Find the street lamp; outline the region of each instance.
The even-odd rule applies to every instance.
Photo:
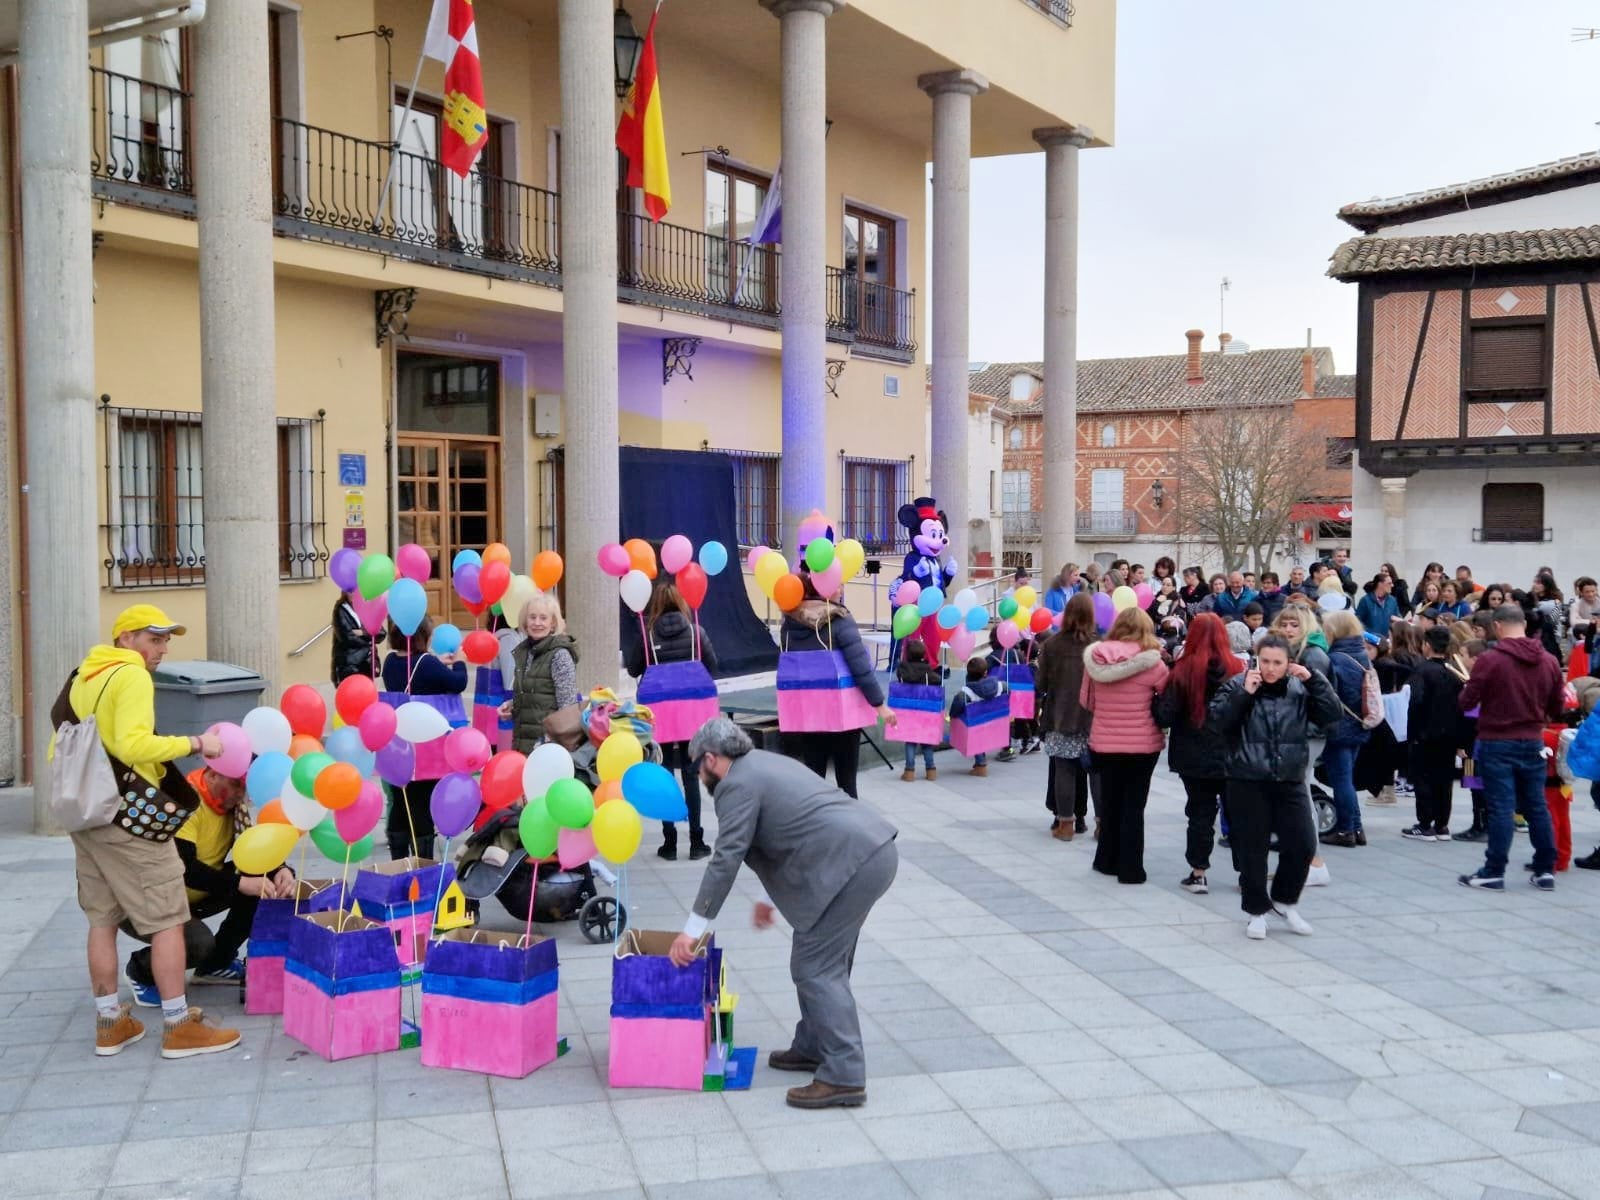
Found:
[[[1163,507],[1165,496],[1165,486],[1162,480],[1156,478],[1151,485],[1151,494],[1154,507],[1159,510]]]
[[[619,98],[625,97],[633,84],[642,50],[643,42],[630,16],[620,1],[614,16],[614,65],[616,93]]]

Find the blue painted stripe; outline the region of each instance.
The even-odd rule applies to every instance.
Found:
[[[422,993],[470,1000],[521,1006],[554,993],[558,985],[558,971],[545,972],[519,983],[493,979],[434,973],[425,969],[422,978]]]
[[[892,710],[919,711],[942,713],[943,709],[942,701],[938,699],[926,699],[910,698],[891,695],[888,700],[888,705]]]
[[[703,1021],[705,1017],[705,1004],[678,1005],[635,1003],[612,1003],[611,1008],[611,1016],[615,1019],[675,1019]]]
[[[360,976],[355,976],[333,980],[301,962],[292,959],[285,961],[285,971],[309,982],[325,995],[340,996],[400,987],[399,972],[389,972]]]
[[[776,686],[777,690],[814,690],[825,691],[844,690],[855,687],[854,679],[849,676],[840,678],[828,679],[778,680]]]
[[[247,944],[250,957],[271,957],[282,958],[286,956],[288,947],[288,939],[272,940],[249,938]]]
[[[375,901],[359,900],[363,916],[370,920],[384,922],[419,916],[433,915],[433,898],[430,896],[416,901],[408,901],[391,905],[385,905]]]

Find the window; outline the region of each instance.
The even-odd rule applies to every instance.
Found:
[[[187,150],[190,138],[185,89],[189,82],[188,40],[183,29],[170,30],[108,43],[103,50],[104,72],[94,83],[105,88],[106,144],[100,174],[163,189],[186,191],[193,187]]]
[[[896,346],[904,340],[901,328],[903,303],[897,290],[896,222],[891,218],[852,206],[845,208],[843,239],[843,317],[846,328],[855,330],[859,340],[871,344]]]
[[[499,435],[500,399],[499,360],[480,360],[452,356],[405,353],[399,357],[397,383],[399,428],[409,433],[432,433],[456,436],[491,437]]]
[[[909,546],[908,533],[898,522],[897,515],[900,505],[909,501],[908,482],[912,474],[909,461],[842,458],[843,492],[841,536],[855,536],[869,554],[903,553]]]
[[[1010,399],[1014,402],[1025,402],[1030,398],[1039,381],[1033,375],[1025,373],[1019,373],[1012,376],[1010,383]]]
[[[1487,542],[1542,542],[1548,539],[1548,532],[1544,526],[1544,486],[1536,483],[1488,483],[1482,487],[1482,528],[1476,532],[1475,540]]]
[[[499,244],[503,148],[507,140],[507,124],[489,117],[485,144],[466,180],[440,165],[438,159],[443,116],[441,104],[418,95],[403,129],[405,91],[397,90],[391,117],[394,137],[402,151],[395,165],[387,216],[402,240],[435,244],[451,250],[482,255],[491,254]]]
[[[203,583],[206,557],[204,518],[203,429],[200,413],[122,409],[103,406],[106,466],[106,506],[103,525],[109,586],[124,588],[178,586]],[[328,555],[321,497],[322,417],[277,419],[279,562],[281,579],[321,578]]]
[[[1008,444],[1011,449],[1016,450],[1023,448],[1024,436],[1023,431],[1020,426],[1013,426],[1008,433]]]
[[[1543,321],[1535,323],[1475,323],[1470,330],[1467,390],[1474,393],[1541,392],[1545,389],[1546,325]]]
[[[734,304],[768,309],[775,300],[773,249],[749,244],[771,185],[771,178],[721,162],[707,162],[705,181],[708,286],[713,295]]]
[[[990,444],[995,446],[998,442],[1000,426],[998,422],[990,422]]]
[[[1097,469],[1092,472],[1091,483],[1091,507],[1094,512],[1121,512],[1124,507],[1124,471],[1120,469]]]
[[[988,473],[988,511],[992,513],[998,511],[997,482],[997,473],[991,469]]]
[[[1031,483],[1031,472],[1024,470],[1008,470],[1003,472],[1002,481],[1002,511],[1006,513],[1027,512],[1032,510]]]
[[[1330,437],[1325,439],[1325,463],[1328,468],[1347,468],[1352,465],[1355,446],[1355,439],[1351,437]]]
[[[736,534],[739,545],[747,549],[762,545],[776,549],[782,546],[780,498],[781,494],[781,458],[780,454],[737,450],[720,450],[732,460]]]
[[[1100,428],[1100,447],[1105,448],[1114,448],[1117,444],[1117,431],[1114,423],[1106,423]]]

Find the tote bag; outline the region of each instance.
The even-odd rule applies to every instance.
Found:
[[[61,723],[56,733],[49,773],[50,798],[49,807],[52,819],[66,832],[75,832],[112,824],[121,805],[120,787],[98,730],[95,712],[111,679],[122,667],[117,667],[107,678],[88,717]]]

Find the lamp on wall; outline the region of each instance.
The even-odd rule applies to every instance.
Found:
[[[1152,482],[1150,490],[1153,504],[1155,508],[1159,510],[1164,506],[1165,494],[1165,486],[1162,480],[1158,478]]]
[[[616,93],[620,99],[626,96],[634,81],[639,60],[642,53],[643,39],[638,33],[631,17],[619,1],[614,17],[614,65]]]

